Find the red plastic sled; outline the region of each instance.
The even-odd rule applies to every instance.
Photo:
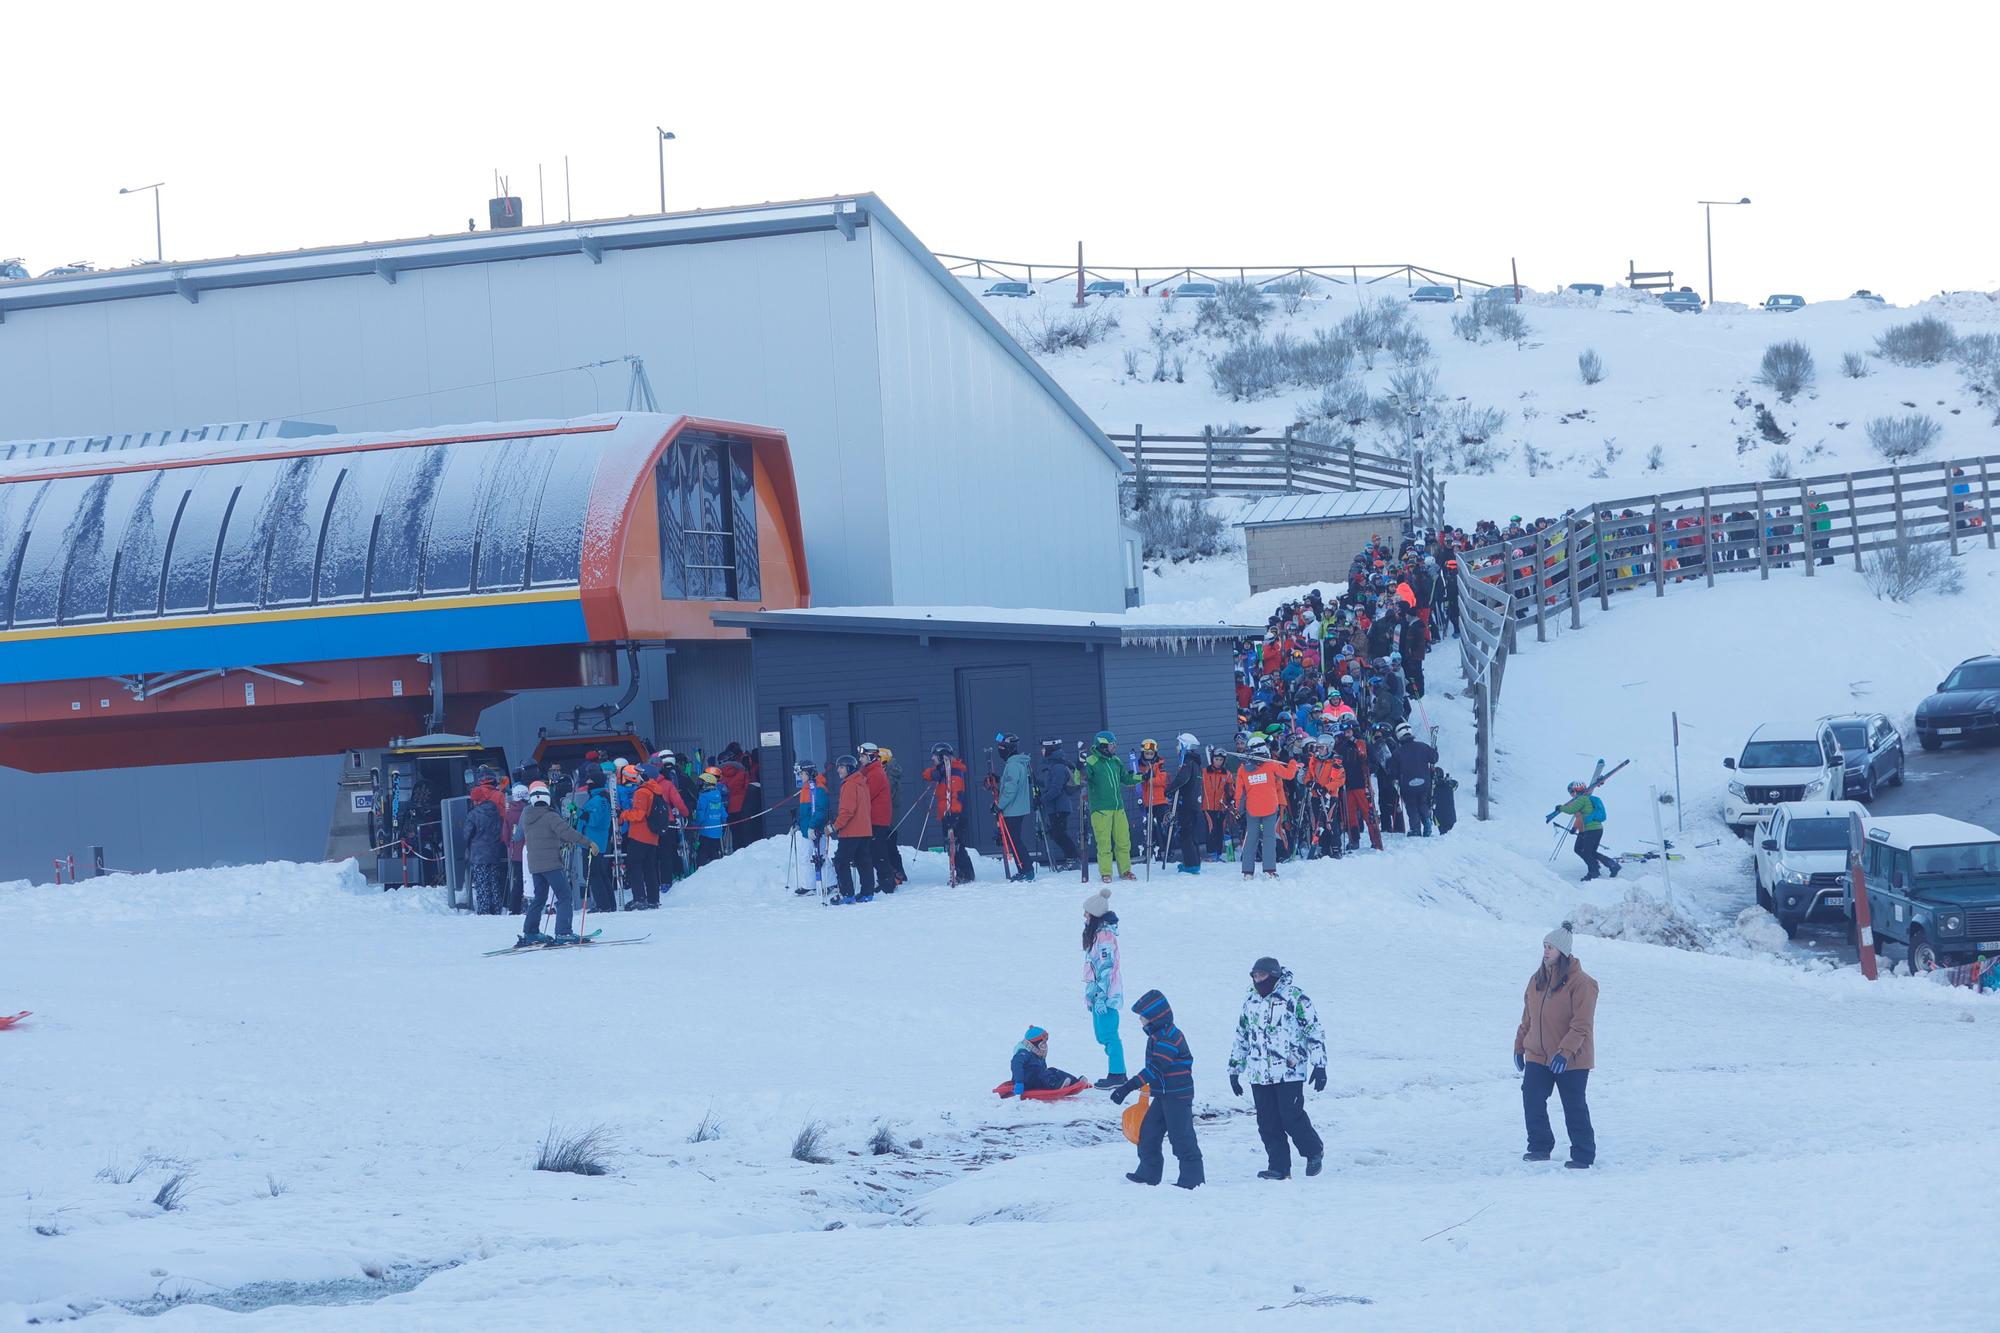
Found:
[[[5,1030],[14,1026],[23,1019],[30,1016],[31,1011],[22,1011],[10,1016],[0,1016],[0,1030]]]
[[[1030,1090],[1023,1095],[1024,1100],[1052,1101],[1072,1096],[1091,1086],[1088,1081],[1080,1079],[1061,1088]],[[1011,1080],[994,1087],[993,1091],[1003,1098],[1011,1098],[1013,1094],[1013,1084]]]

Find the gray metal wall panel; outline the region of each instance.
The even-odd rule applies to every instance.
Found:
[[[933,275],[883,231],[873,231],[886,465],[897,604],[1036,606],[1121,611],[1125,605],[1115,465],[1017,362],[938,285]],[[956,542],[940,542],[935,534],[940,523],[981,534],[983,558],[961,558]],[[1018,313],[1002,300],[995,308],[1003,320]]]
[[[1118,734],[1122,749],[1136,749],[1142,739],[1152,738],[1171,757],[1176,736],[1183,731],[1191,732],[1206,744],[1231,744],[1236,727],[1233,658],[1226,642],[1180,648],[1125,646],[1105,650],[1105,685],[1112,730]]]

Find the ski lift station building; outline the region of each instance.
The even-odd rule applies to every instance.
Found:
[[[0,878],[47,873],[49,855],[111,840],[110,864],[137,869],[321,854],[341,752],[359,733],[450,720],[521,756],[568,709],[622,703],[621,725],[677,749],[758,743],[748,636],[708,615],[821,605],[1030,607],[1118,613],[1138,601],[1136,537],[1119,517],[1118,480],[1130,468],[1100,430],[875,196],[482,232],[0,283],[0,442],[0,663],[0,765],[0,791],[19,827],[38,830],[0,854]],[[688,586],[714,532],[668,548],[664,471],[705,449],[755,499],[764,575],[724,590]],[[303,662],[367,663],[277,729],[207,716],[205,694],[285,700]],[[162,809],[159,765],[192,762],[170,790],[217,813],[108,832],[87,822],[92,809]],[[644,538],[620,539],[634,567],[611,570],[599,545],[644,514]],[[577,647],[613,648],[611,670],[578,665]],[[147,693],[193,672],[220,673],[166,693]]]

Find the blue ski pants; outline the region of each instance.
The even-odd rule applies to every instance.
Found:
[[[556,909],[555,935],[566,935],[572,933],[573,898],[568,877],[561,868],[545,872],[532,872],[533,893],[524,915],[523,934],[538,933],[545,906],[552,892]]]

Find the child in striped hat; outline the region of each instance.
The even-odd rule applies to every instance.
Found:
[[[1031,1091],[1059,1089],[1079,1081],[1076,1075],[1048,1066],[1047,1061],[1048,1032],[1039,1026],[1030,1026],[1014,1051],[1011,1064],[1014,1096],[1020,1097]]]

